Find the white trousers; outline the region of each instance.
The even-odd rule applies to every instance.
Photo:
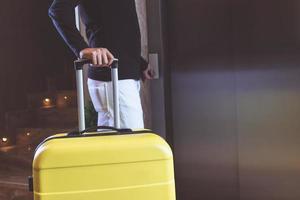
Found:
[[[131,79],[124,80],[119,80],[119,91],[120,113],[120,128],[128,128],[135,129],[144,128],[143,114],[140,95],[140,81]],[[91,99],[93,103],[94,107],[98,114],[98,126],[114,126],[113,98],[112,82],[106,82],[90,79],[88,79],[88,88]]]

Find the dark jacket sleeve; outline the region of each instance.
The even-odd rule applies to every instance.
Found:
[[[79,32],[76,27],[75,16],[75,7],[83,0],[54,0],[51,6],[48,11],[48,13],[53,22],[53,23],[60,34],[64,40],[75,54],[78,58],[79,57],[80,51],[85,48],[88,48],[88,46]]]

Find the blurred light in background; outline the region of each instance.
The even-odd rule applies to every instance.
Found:
[[[8,138],[4,137],[2,139],[3,144],[4,143],[8,142]]]
[[[51,99],[49,98],[45,98],[43,101],[43,106],[46,107],[50,107],[51,105]]]

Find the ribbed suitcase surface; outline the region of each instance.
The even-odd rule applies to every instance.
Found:
[[[162,138],[157,135],[144,130],[143,133],[135,134],[113,135],[99,136],[99,133],[91,133],[83,135],[79,137],[66,137],[66,134],[60,134],[53,136],[40,145],[36,151],[33,164],[33,176],[34,200],[175,200],[175,189],[172,152],[169,146]]]

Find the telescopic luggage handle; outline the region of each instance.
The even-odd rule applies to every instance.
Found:
[[[74,64],[75,70],[79,70],[83,69],[84,65],[88,64],[92,64],[92,61],[89,59],[78,59],[74,61]],[[112,68],[118,68],[118,61],[119,63],[118,59],[115,58],[113,61],[113,63],[109,66]]]
[[[85,130],[85,123],[84,104],[84,99],[83,78],[83,69],[84,65],[89,64],[91,64],[91,60],[87,59],[79,59],[74,61],[74,66],[76,73],[76,80],[77,94],[78,114],[79,131],[81,131]],[[113,89],[114,119],[114,124],[115,128],[119,129],[120,127],[120,118],[119,99],[118,78],[118,59],[114,59],[114,60],[110,67],[111,69],[111,77],[112,81]]]

